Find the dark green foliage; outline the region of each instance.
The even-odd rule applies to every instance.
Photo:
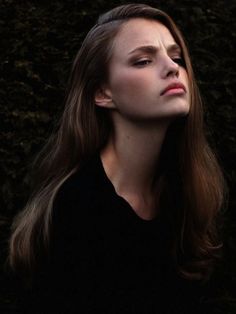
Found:
[[[0,206],[0,217],[4,217],[0,226],[1,241],[5,241],[9,232],[8,227],[13,217],[23,206],[28,196],[29,183],[26,174],[33,159],[55,127],[64,105],[67,82],[74,57],[86,33],[93,24],[99,14],[119,4],[131,3],[130,1],[86,0],[31,1],[1,0],[0,5],[0,108],[0,137],[1,141],[0,152],[1,189]],[[229,204],[225,216],[225,226],[223,234],[225,241],[225,258],[213,280],[213,286],[218,286],[217,292],[209,301],[209,313],[236,313],[236,307],[234,301],[230,299],[236,286],[236,250],[235,246],[236,218],[235,212],[236,198],[236,120],[235,99],[236,73],[235,68],[236,16],[236,1],[224,0],[207,1],[191,0],[161,0],[159,1],[133,1],[150,4],[164,10],[174,19],[184,34],[191,54],[194,68],[205,106],[206,131],[210,142],[215,151],[222,166],[229,186]],[[9,306],[12,292],[4,293],[4,297],[0,295],[0,301],[5,307],[4,313],[13,313],[14,303]],[[2,264],[6,253],[4,249],[0,252]],[[212,301],[216,306],[215,312],[211,311]]]

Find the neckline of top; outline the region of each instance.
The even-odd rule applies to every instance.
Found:
[[[143,224],[150,225],[155,224],[161,220],[161,214],[159,214],[155,217],[151,219],[145,219],[139,216],[132,207],[127,200],[122,197],[123,196],[118,195],[113,184],[109,178],[108,177],[105,171],[101,158],[100,154],[98,153],[96,157],[96,163],[100,172],[106,184],[107,188],[109,188],[113,195],[123,203],[128,210],[129,208],[129,214],[130,214],[135,218],[137,222],[141,222]]]

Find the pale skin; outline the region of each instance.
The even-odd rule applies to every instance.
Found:
[[[163,142],[170,123],[178,117],[187,115],[189,111],[190,101],[187,72],[181,64],[181,51],[168,29],[159,22],[135,17],[124,24],[115,39],[112,58],[109,67],[109,78],[107,83],[102,85],[95,95],[96,105],[109,109],[114,128],[107,144],[101,152],[101,159],[106,173],[117,193],[127,201],[139,217],[146,220],[152,219],[158,215],[158,207],[156,203],[157,190],[154,179]],[[183,87],[173,88],[163,94],[163,90],[172,83],[181,83]]]

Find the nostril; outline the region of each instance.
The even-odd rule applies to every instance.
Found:
[[[178,68],[173,69],[175,68],[169,70],[167,74],[167,76],[175,76],[179,77],[179,68],[177,67]]]

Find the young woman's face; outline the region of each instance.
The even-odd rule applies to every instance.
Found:
[[[109,78],[106,86],[106,90],[112,99],[112,108],[126,119],[136,120],[165,119],[170,119],[185,115],[189,113],[190,99],[188,81],[188,77],[181,58],[181,51],[170,32],[164,25],[159,22],[140,18],[130,20],[124,24],[115,39],[113,49],[113,53],[109,68]]]

